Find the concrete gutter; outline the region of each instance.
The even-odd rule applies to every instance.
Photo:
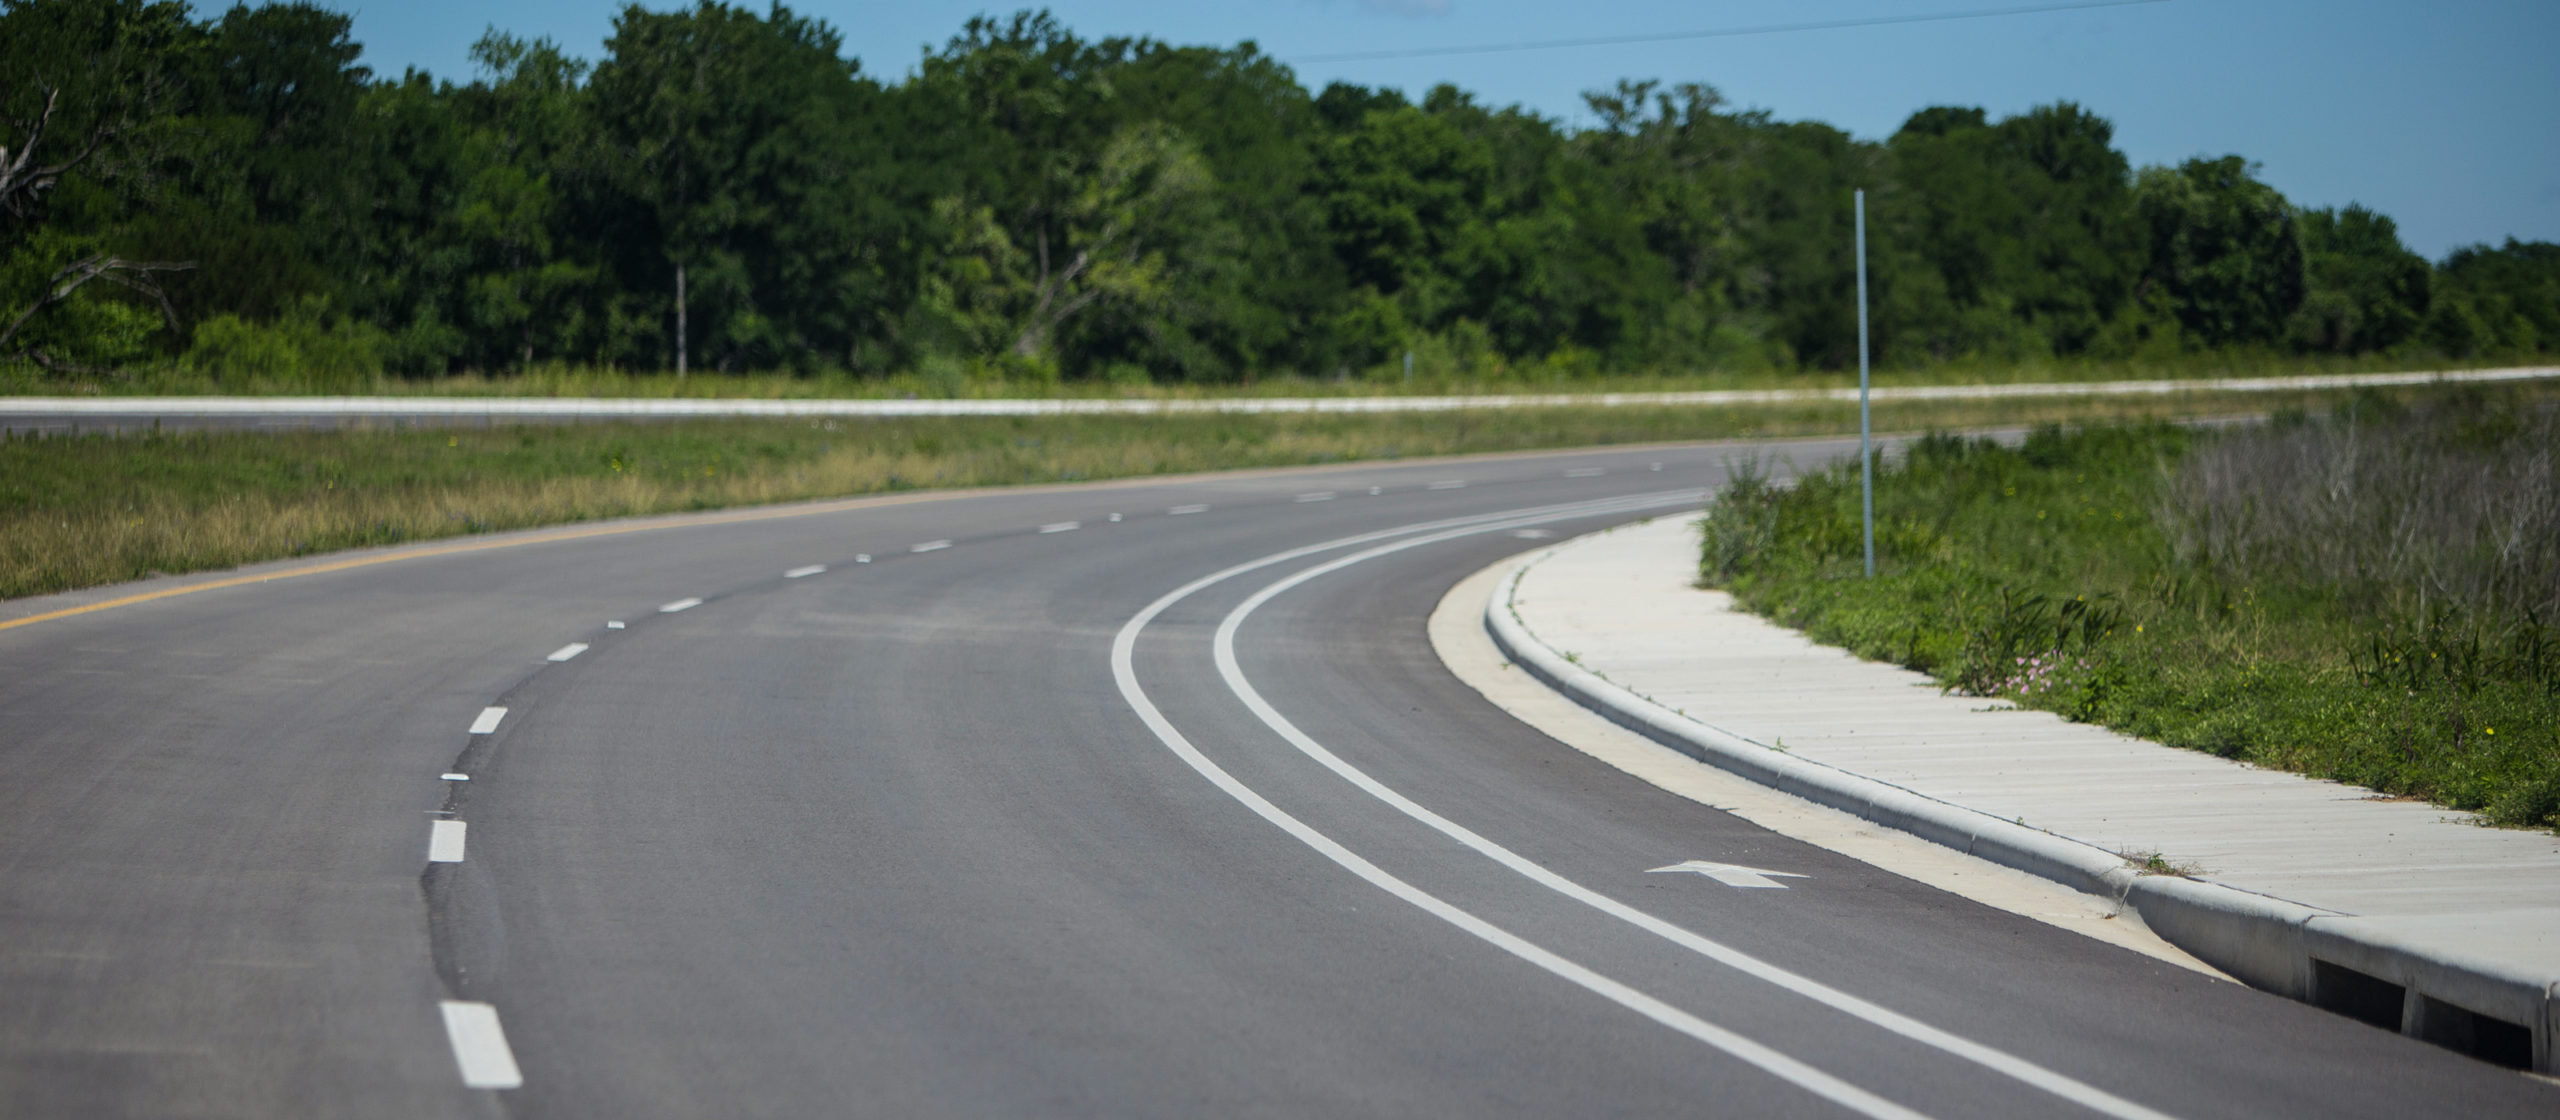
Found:
[[[2560,976],[2516,965],[2511,957],[2448,950],[2448,937],[2484,920],[2479,914],[2427,919],[2361,918],[2202,880],[2138,872],[2124,857],[2089,844],[1789,754],[1667,708],[1578,664],[1532,634],[1513,606],[1520,580],[1534,566],[1573,541],[1522,557],[1501,579],[1484,607],[1483,624],[1498,649],[1519,667],[1576,703],[1657,743],[1773,789],[2133,908],[2159,937],[2245,983],[2473,1054],[2554,1074],[2556,1036],[2560,1036]],[[2524,927],[2560,930],[2560,908],[2545,923],[2537,910]]]

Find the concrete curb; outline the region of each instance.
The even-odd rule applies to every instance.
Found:
[[[2130,907],[2163,939],[2251,986],[2315,1004],[2446,1046],[2554,1073],[2554,1038],[2560,1034],[2560,976],[2527,974],[2503,963],[2463,958],[2377,922],[2201,880],[2137,873],[2120,854],[1844,770],[1808,761],[1667,708],[1576,663],[1532,634],[1513,605],[1520,581],[1530,569],[1587,537],[1535,551],[1512,565],[1486,603],[1482,620],[1497,649],[1532,676],[1594,713],[1693,758],[1791,795]],[[2530,1032],[2527,1053],[2512,1053],[2514,1027]]]

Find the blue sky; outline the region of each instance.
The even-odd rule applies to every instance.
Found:
[[[2167,0],[2135,6],[1948,22],[1483,55],[1294,64],[1311,89],[1337,79],[1420,92],[1449,81],[1496,105],[1519,104],[1574,124],[1588,121],[1579,94],[1625,77],[1710,82],[1738,106],[1839,125],[1866,139],[1887,136],[1915,109],[1934,104],[1981,105],[1997,116],[2072,99],[2116,122],[2118,144],[2137,165],[2236,152],[2262,163],[2264,177],[2300,205],[2361,203],[2395,217],[2411,247],[2432,258],[2472,241],[2560,240],[2560,68],[2548,60],[2560,33],[2560,1],[2453,0],[2432,4],[2370,0]],[[1172,42],[1226,45],[1249,39],[1284,61],[1335,53],[1645,34],[2026,6],[2036,0],[1635,0],[1565,5],[1546,0],[1059,0],[1046,6],[1082,36],[1147,35]],[[596,57],[618,0],[323,0],[355,15],[355,31],[378,73],[413,67],[467,79],[466,47],[488,26],[556,40],[573,54]],[[791,7],[834,23],[869,74],[895,78],[978,11],[1009,12],[1013,6],[933,1],[806,0]]]

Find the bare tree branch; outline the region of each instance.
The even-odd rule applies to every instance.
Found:
[[[21,311],[0,332],[0,348],[4,348],[37,314],[66,300],[91,280],[104,279],[154,298],[169,321],[174,325],[175,313],[165,294],[151,277],[157,273],[190,270],[196,266],[189,262],[130,261],[101,252],[66,264],[46,281],[46,293]],[[59,362],[30,347],[15,354],[58,369]]]
[[[60,98],[60,88],[37,83],[45,93],[43,106],[33,124],[19,122],[27,135],[13,155],[6,146],[0,146],[0,210],[24,219],[43,193],[51,188],[66,174],[96,154],[118,131],[111,119],[101,119],[79,151],[64,162],[29,167],[57,111]]]

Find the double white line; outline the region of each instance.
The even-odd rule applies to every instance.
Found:
[[[1520,959],[1836,1104],[1880,1120],[1910,1120],[1924,1115],[1567,959],[1406,882],[1275,805],[1203,754],[1167,720],[1136,679],[1133,648],[1146,626],[1170,607],[1200,590],[1244,573],[1327,551],[1401,537],[1407,538],[1319,564],[1262,588],[1225,616],[1215,636],[1214,657],[1224,681],[1256,716],[1303,753],[1364,792],[1532,881],[1721,964],[1905,1038],[1934,1048],[2102,1114],[2126,1120],[2168,1120],[2167,1115],[1992,1047],[1923,1023],[1710,939],[1603,895],[1424,808],[1326,749],[1278,713],[1243,676],[1234,654],[1234,635],[1253,610],[1277,595],[1319,576],[1400,550],[1466,536],[1579,517],[1695,504],[1703,495],[1695,490],[1462,518],[1352,536],[1265,556],[1194,580],[1156,600],[1126,622],[1112,644],[1112,669],[1123,697],[1163,744],[1212,784],[1277,827],[1365,881]]]

